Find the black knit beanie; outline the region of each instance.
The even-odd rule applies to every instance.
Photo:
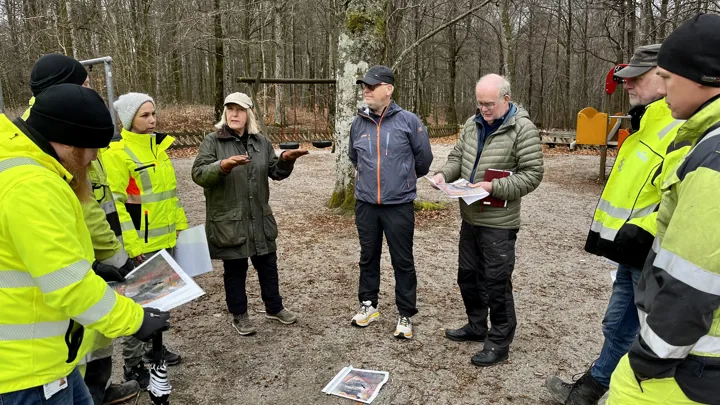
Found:
[[[50,87],[37,96],[26,123],[33,128],[49,141],[82,148],[103,148],[108,146],[114,133],[114,128],[111,116],[102,98],[94,90],[73,84],[61,84]]]
[[[36,97],[49,87],[57,84],[68,83],[82,85],[88,76],[87,72],[83,66],[77,60],[61,54],[53,53],[42,56],[35,64],[32,69],[30,79],[30,87],[33,94]]]
[[[668,36],[662,44],[658,56],[658,66],[666,70],[684,77],[697,83],[711,87],[720,87],[720,15],[701,13],[683,23]]]

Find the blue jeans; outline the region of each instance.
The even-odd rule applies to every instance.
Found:
[[[634,302],[634,292],[640,278],[642,269],[620,264],[618,268],[615,282],[603,322],[603,332],[605,339],[600,355],[591,368],[591,376],[600,384],[607,388],[610,384],[610,379],[621,358],[626,354],[639,331],[639,322],[637,309]]]
[[[35,387],[19,391],[2,394],[0,394],[0,405],[93,405],[93,401],[80,373],[76,367],[67,378],[67,387],[56,393],[48,399],[45,398],[43,386]]]

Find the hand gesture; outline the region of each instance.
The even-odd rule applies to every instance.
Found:
[[[235,167],[242,165],[249,164],[251,160],[250,156],[246,155],[237,155],[221,160],[220,165],[222,170],[227,173],[231,172]]]
[[[292,150],[283,152],[280,157],[282,160],[287,161],[294,161],[298,158],[309,153],[308,150],[302,149],[298,149],[296,150]]]

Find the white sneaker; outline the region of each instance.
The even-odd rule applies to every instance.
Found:
[[[371,323],[377,320],[380,315],[377,308],[373,307],[371,301],[363,301],[358,312],[352,319],[351,324],[358,327],[367,327]]]
[[[412,323],[410,317],[399,316],[397,325],[394,334],[396,338],[412,339],[413,335],[412,328]]]

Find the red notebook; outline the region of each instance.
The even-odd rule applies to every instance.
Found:
[[[488,182],[492,182],[493,179],[507,177],[513,174],[512,171],[492,169],[487,169],[484,177],[484,181]],[[507,201],[491,196],[489,196],[482,200],[481,201],[483,206],[500,207],[504,208],[507,207]]]

